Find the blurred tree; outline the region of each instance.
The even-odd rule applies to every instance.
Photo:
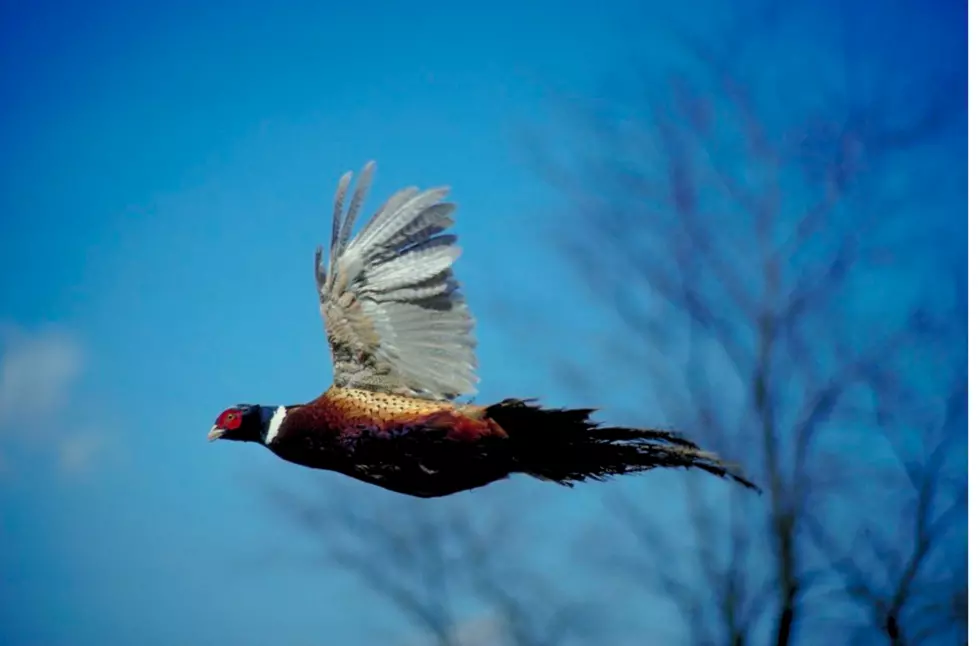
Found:
[[[965,191],[956,157],[951,174],[944,138],[965,101],[959,78],[915,86],[903,67],[899,90],[870,90],[846,36],[837,72],[782,59],[783,49],[764,46],[774,38],[800,39],[808,23],[786,36],[788,3],[772,3],[745,15],[721,37],[684,37],[680,69],[664,75],[644,66],[629,82],[633,97],[608,96],[573,129],[583,145],[561,161],[548,153],[537,161],[569,202],[558,238],[594,302],[624,325],[596,343],[597,353],[583,367],[552,358],[569,384],[593,400],[604,385],[629,390],[642,407],[636,423],[651,425],[651,400],[669,423],[743,465],[766,489],[761,500],[741,490],[686,474],[656,478],[659,498],[679,492],[684,514],[676,519],[664,504],[653,514],[623,495],[609,499],[610,510],[635,538],[639,550],[618,550],[617,533],[602,529],[603,576],[616,570],[681,612],[630,643],[648,643],[682,624],[683,638],[663,641],[698,644],[836,644],[873,641],[894,644],[966,641],[965,418],[965,274],[959,265],[940,273],[934,267],[966,251],[937,233]],[[440,646],[611,644],[599,616],[624,601],[595,593],[587,607],[557,589],[530,565],[516,516],[521,504],[492,504],[493,490],[483,490],[478,505],[468,496],[428,502],[385,495],[300,498],[286,493],[277,502],[322,545],[327,563],[352,574]],[[828,62],[827,42],[817,39],[809,54]]]
[[[679,70],[661,74],[644,65],[628,84],[635,92],[585,108],[579,148],[540,156],[537,163],[570,201],[557,236],[595,303],[608,306],[626,328],[604,339],[589,365],[615,371],[645,405],[655,398],[665,419],[725,455],[739,457],[766,490],[763,501],[700,479],[684,477],[685,525],[645,512],[622,496],[610,504],[639,540],[644,555],[622,553],[603,559],[682,611],[690,644],[836,644],[877,639],[894,645],[966,639],[965,286],[962,241],[942,240],[939,231],[965,207],[964,160],[947,126],[964,115],[963,75],[926,74],[916,86],[907,67],[896,66],[869,83],[845,24],[839,64],[831,67],[825,40],[812,48],[826,66],[780,59],[784,49],[764,47],[780,37],[804,41],[810,25],[791,20],[790,3],[772,3],[741,16],[732,29],[702,40],[673,29],[689,57]],[[571,382],[591,393],[609,383],[608,372],[558,363]]]
[[[393,495],[386,492],[337,492],[305,498],[294,491],[274,490],[275,506],[317,541],[329,568],[353,575],[356,581],[374,593],[383,603],[378,612],[385,613],[385,605],[397,612],[420,632],[419,639],[405,639],[404,646],[557,646],[594,643],[595,628],[591,612],[557,590],[534,569],[527,554],[526,524],[519,521],[522,505],[495,498],[492,491],[482,490],[478,505],[472,497],[425,500]]]

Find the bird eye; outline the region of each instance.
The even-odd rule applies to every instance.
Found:
[[[232,421],[234,419],[235,415],[234,413],[229,412],[226,417],[227,422],[228,421]]]

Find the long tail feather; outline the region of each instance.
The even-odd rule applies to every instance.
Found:
[[[509,399],[488,407],[487,413],[510,437],[519,470],[534,477],[567,485],[591,479],[604,480],[616,475],[646,471],[657,467],[678,468],[694,468],[731,480],[756,491],[761,491],[755,484],[743,476],[736,465],[727,463],[688,440],[668,431],[614,427],[601,427],[591,419],[592,409],[545,409],[528,400]]]

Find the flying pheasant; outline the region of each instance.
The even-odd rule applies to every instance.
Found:
[[[565,485],[660,467],[694,467],[757,489],[735,469],[686,439],[668,431],[599,426],[590,419],[591,409],[547,409],[527,400],[509,399],[487,406],[458,403],[455,398],[474,392],[476,384],[474,322],[451,269],[460,252],[455,236],[444,232],[452,225],[455,205],[444,201],[449,188],[405,188],[393,194],[355,237],[352,233],[374,173],[373,161],[363,168],[345,215],[344,205],[353,174],[342,175],[335,197],[328,265],[322,266],[322,247],[315,252],[315,274],[321,312],[333,358],[334,383],[326,392],[307,404],[270,406],[241,404],[221,412],[207,438],[261,443],[282,459],[311,468],[331,470],[399,493],[420,497],[439,497],[479,487],[518,473]]]

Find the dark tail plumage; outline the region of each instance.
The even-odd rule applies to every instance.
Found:
[[[659,467],[697,468],[723,478],[730,478],[751,489],[760,491],[756,485],[741,475],[737,467],[723,462],[711,453],[704,451],[692,442],[667,431],[610,427],[600,427],[590,419],[591,409],[544,409],[529,400],[509,399],[487,407],[487,415],[508,434],[519,470],[531,476],[569,486],[588,479],[605,480],[611,476],[643,471]]]

